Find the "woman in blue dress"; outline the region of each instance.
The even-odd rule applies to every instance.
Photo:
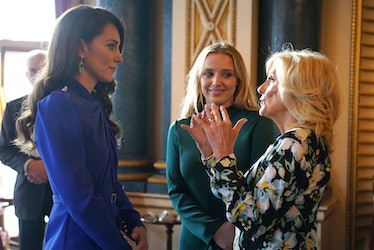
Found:
[[[241,119],[232,128],[232,123],[225,107],[216,105],[206,106],[203,112],[193,116],[190,125],[182,125],[192,136],[197,144],[211,181],[211,188],[214,194],[225,202],[227,219],[240,229],[240,233],[236,235],[234,249],[317,249],[317,212],[327,184],[330,178],[333,126],[340,112],[340,99],[335,66],[325,55],[308,50],[295,51],[289,49],[273,54],[266,63],[267,80],[258,88],[260,104],[259,114],[272,119],[277,125],[281,134],[259,159],[245,173],[239,169],[234,144],[243,125],[248,121]]]
[[[29,97],[24,110],[17,122],[19,135],[17,143],[25,152],[41,157],[45,164],[53,194],[53,206],[47,226],[44,244],[44,249],[131,249],[123,234],[130,236],[137,244],[137,249],[147,249],[146,233],[139,214],[134,208],[117,180],[117,143],[119,135],[119,126],[111,120],[112,106],[110,96],[114,91],[116,85],[113,76],[117,66],[122,60],[121,52],[123,47],[124,27],[118,17],[103,9],[81,5],[67,11],[59,18],[51,41],[49,45],[46,65],[37,79],[32,93]]]

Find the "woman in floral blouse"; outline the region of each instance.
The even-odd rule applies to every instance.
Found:
[[[193,116],[190,125],[181,125],[195,140],[211,180],[211,187],[213,194],[226,203],[227,218],[239,229],[234,244],[235,249],[317,249],[316,218],[318,209],[330,176],[331,163],[329,155],[332,151],[332,129],[340,111],[340,99],[335,68],[334,64],[324,55],[308,50],[293,51],[285,50],[274,54],[267,60],[266,66],[267,80],[258,88],[260,108],[259,114],[272,119],[277,125],[282,134],[277,139],[246,173],[237,169],[237,161],[232,149],[239,132],[246,120],[241,118],[233,127],[225,108],[214,105],[206,106],[203,112]]]

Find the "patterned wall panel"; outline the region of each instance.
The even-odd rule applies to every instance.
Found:
[[[224,40],[235,46],[236,44],[236,12],[237,0],[187,0],[186,16],[187,18],[186,22],[187,26],[186,31],[187,32],[186,37],[186,72],[189,70],[201,50],[208,45],[218,40]]]

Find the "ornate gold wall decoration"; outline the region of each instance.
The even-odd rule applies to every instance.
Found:
[[[218,40],[223,40],[235,46],[236,40],[236,12],[237,0],[187,0],[187,9],[186,22],[187,26],[186,31],[186,71],[187,73],[200,52],[206,46]]]
[[[349,191],[347,199],[347,210],[346,245],[347,249],[370,249],[363,246],[371,241],[373,236],[374,200],[374,110],[374,0],[353,0],[353,7],[352,33],[351,50],[351,60],[350,99],[349,122],[350,120],[350,132],[349,141],[350,163],[348,175],[349,179],[347,189]]]

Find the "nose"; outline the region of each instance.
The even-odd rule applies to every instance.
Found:
[[[120,48],[118,48],[115,53],[115,54],[114,58],[115,62],[119,63],[123,61],[123,56],[122,58],[121,51],[118,49]]]
[[[266,80],[257,88],[257,92],[260,94],[263,94],[265,92],[267,84],[267,80]]]
[[[220,82],[220,78],[219,74],[214,74],[214,76],[212,78],[212,85],[218,85]]]
[[[118,55],[116,55],[115,60],[118,64],[119,63],[123,61],[123,57],[122,57],[121,53],[118,53]]]

